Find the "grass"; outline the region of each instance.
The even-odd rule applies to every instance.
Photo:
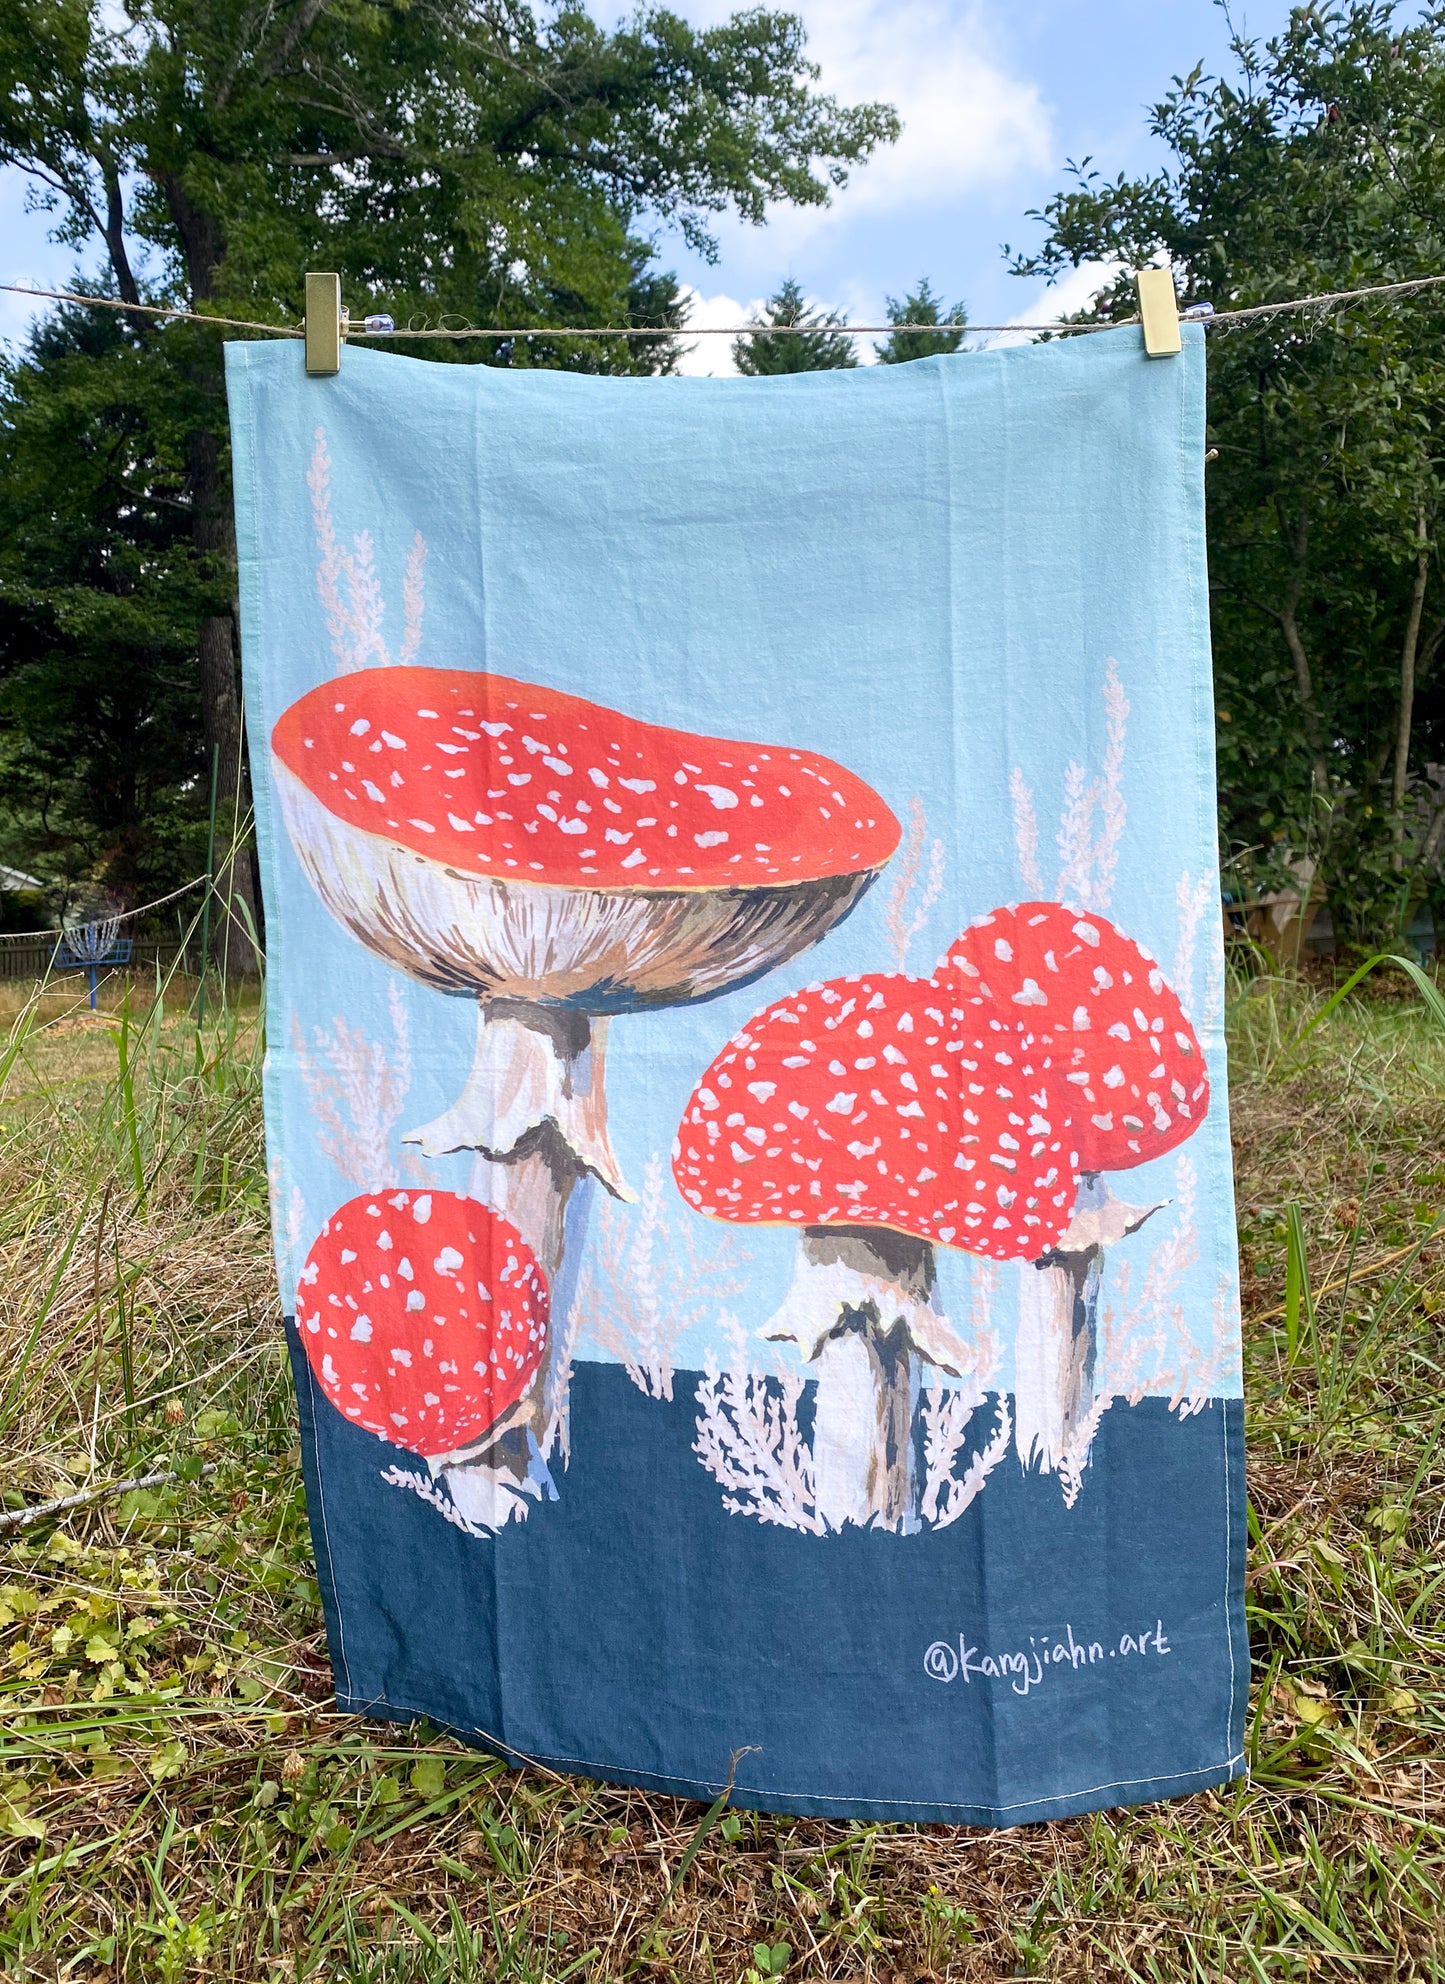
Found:
[[[0,1011],[0,1497],[11,1510],[140,1475],[175,1477],[0,1536],[0,1965],[14,1980],[353,1979],[379,1984],[626,1978],[919,1980],[1445,1978],[1445,1693],[1440,1615],[1445,1416],[1445,1159],[1440,1139],[1445,1039],[1418,1004],[1357,995],[1328,1011],[1310,989],[1260,981],[1236,993],[1231,1016],[1250,1436],[1252,1689],[1248,1783],[1166,1804],[1004,1832],[781,1820],[714,1810],[498,1763],[419,1729],[403,1733],[332,1711],[267,1240],[255,1009],[225,1009],[199,1041],[183,1010],[143,1001],[90,1018],[60,995]]]

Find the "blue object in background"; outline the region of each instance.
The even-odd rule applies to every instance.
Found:
[[[57,969],[86,969],[88,976],[90,1010],[96,1010],[98,977],[101,970],[128,964],[133,954],[133,938],[116,936],[108,924],[88,924],[67,930],[55,951],[53,961]]]

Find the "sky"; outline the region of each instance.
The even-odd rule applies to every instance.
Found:
[[[658,236],[663,263],[694,291],[694,323],[737,324],[788,275],[813,299],[859,323],[882,321],[885,296],[903,297],[925,273],[947,301],[963,300],[974,322],[1042,321],[1079,306],[1091,287],[1087,273],[1052,290],[1008,275],[1000,245],[1033,246],[1042,230],[1025,217],[1064,183],[1066,161],[1090,157],[1106,175],[1147,170],[1161,162],[1162,150],[1147,131],[1147,107],[1199,59],[1213,72],[1228,60],[1226,17],[1209,0],[986,0],[789,0],[808,26],[811,55],[822,68],[822,85],[847,103],[877,98],[894,104],[905,124],[901,141],[878,156],[823,210],[778,209],[763,228],[723,221],[714,264],[690,252],[674,232]],[[75,254],[48,241],[46,216],[27,212],[24,184],[12,169],[0,169],[0,280],[60,287],[75,265]],[[1259,39],[1278,31],[1288,18],[1288,0],[1236,0],[1234,23]],[[690,372],[732,371],[726,338],[704,338],[684,362]],[[670,0],[673,9],[700,27],[727,17],[737,0]],[[0,294],[0,337],[22,332],[36,306]],[[594,14],[608,22],[631,10],[592,0]]]

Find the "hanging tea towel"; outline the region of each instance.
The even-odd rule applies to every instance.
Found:
[[[229,346],[247,706],[268,947],[266,1116],[277,1262],[300,1404],[307,1495],[339,1704],[372,1717],[429,1719],[510,1757],[698,1799],[715,1795],[737,1753],[736,1801],[777,1812],[1007,1825],[1206,1787],[1242,1770],[1244,1521],[1237,1284],[1226,1102],[1203,503],[1203,334],[1160,362],[1130,327],[1070,342],[767,380],[619,379],[422,362],[350,347],[336,377],[308,378],[294,344]]]

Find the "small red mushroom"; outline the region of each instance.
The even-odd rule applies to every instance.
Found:
[[[764,1335],[795,1340],[818,1369],[814,1442],[815,1490],[823,1519],[906,1529],[917,1519],[911,1429],[919,1359],[958,1376],[970,1368],[971,1354],[933,1304],[936,1244],[1002,1259],[1032,1259],[1064,1233],[1077,1189],[1070,1123],[1045,1050],[1033,1037],[970,1013],[929,980],[880,975],[843,978],[811,987],[759,1013],[716,1058],[692,1092],[674,1148],[673,1174],[687,1203],[714,1219],[798,1227],[800,1247],[792,1288]]]
[[[957,993],[971,1004],[988,1006],[1052,1040],[1065,1078],[1078,1092],[1074,1111],[1082,1172],[1131,1168],[1165,1154],[1192,1134],[1208,1109],[1209,1085],[1201,1048],[1178,998],[1149,954],[1104,917],[1078,912],[1058,903],[1032,902],[991,911],[972,925],[950,949],[936,975],[953,979]]]
[[[991,911],[973,924],[950,949],[934,976],[974,1011],[1045,1038],[1069,1092],[1083,1180],[1069,1228],[1035,1259],[1039,1273],[1024,1282],[1016,1356],[1015,1435],[1023,1462],[1063,1471],[1067,1498],[1075,1499],[1094,1419],[1097,1312],[1104,1248],[1133,1233],[1159,1206],[1127,1206],[1111,1194],[1099,1174],[1133,1168],[1162,1156],[1195,1132],[1209,1107],[1209,1084],[1201,1046],[1177,996],[1150,955],[1106,918],[1050,902],[1031,902]]]
[[[535,1385],[548,1335],[549,1293],[541,1268],[516,1229],[477,1201],[449,1193],[398,1190],[353,1198],[327,1219],[299,1277],[296,1314],[301,1341],[320,1388],[345,1418],[383,1439],[438,1463],[490,1434]]]

